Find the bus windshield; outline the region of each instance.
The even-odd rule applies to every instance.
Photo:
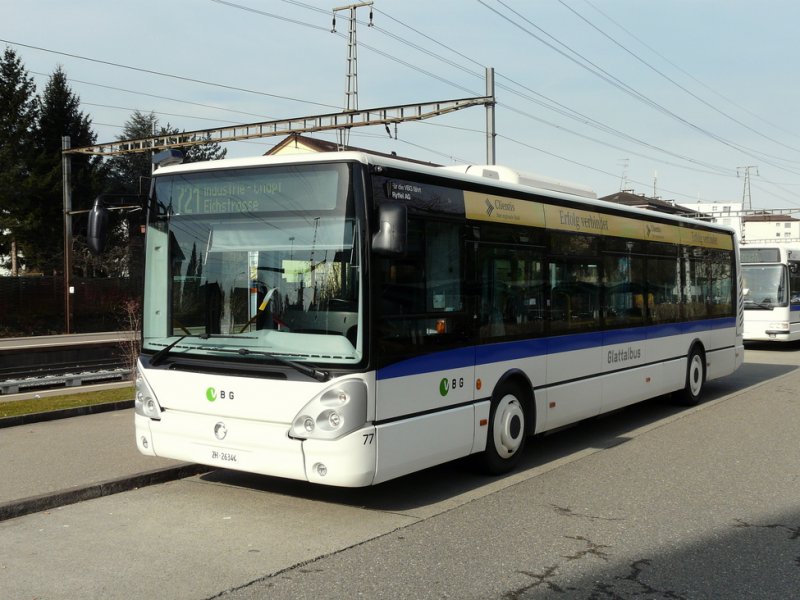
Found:
[[[785,275],[786,267],[782,265],[745,264],[742,268],[743,279],[744,305],[744,309],[769,309],[775,306],[787,306],[787,292],[785,282]]]
[[[348,171],[344,165],[309,165],[302,167],[191,172],[157,177],[147,236],[143,342],[145,351],[167,351],[172,355],[210,356],[235,360],[252,360],[254,355],[265,355],[284,360],[342,364],[359,362],[362,354],[359,329],[362,296],[360,247],[348,181]]]

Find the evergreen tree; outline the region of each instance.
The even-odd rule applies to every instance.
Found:
[[[224,159],[228,150],[221,148],[219,144],[211,141],[210,136],[208,135],[203,139],[207,140],[203,144],[188,146],[184,151],[185,156],[184,161],[186,163]],[[189,140],[194,141],[201,139],[193,135]],[[176,129],[173,133],[177,133]]]
[[[146,194],[149,188],[148,182],[152,171],[152,152],[135,152],[111,157],[106,163],[107,181],[107,187],[106,192],[132,194]],[[117,137],[118,141],[135,140],[151,137],[156,134],[158,120],[154,112],[146,113],[135,111],[124,125],[122,134]]]
[[[107,168],[112,191],[117,193],[146,194],[149,189],[148,181],[152,172],[152,152],[138,152],[115,156],[108,160]],[[160,126],[157,116],[152,112],[146,114],[136,110],[124,125],[122,134],[118,137],[118,141],[138,140],[155,136],[172,136],[178,139],[184,138],[189,141],[198,141],[196,136],[188,137],[176,128],[171,127],[169,123],[165,126]],[[207,138],[205,143],[188,146],[182,149],[185,163],[209,160],[217,160],[225,157],[227,150],[221,148],[219,144]]]
[[[137,195],[146,195],[149,191],[149,184],[152,172],[152,159],[153,153],[148,151],[123,154],[109,158],[104,168],[107,183],[106,192],[121,194]],[[111,243],[128,247],[123,264],[116,270],[127,273],[135,282],[142,278],[143,240],[140,232],[144,221],[145,210],[122,214],[116,213],[111,217],[116,221],[115,230],[115,241]],[[168,124],[163,127],[159,125],[158,118],[153,112],[147,113],[135,111],[124,125],[122,134],[118,137],[118,141],[139,140],[156,136],[169,136],[177,138],[197,139],[193,136],[189,138],[177,129]],[[209,141],[205,143],[184,148],[185,162],[222,159],[226,154],[226,150],[220,148],[219,144]]]
[[[14,50],[7,46],[0,61],[0,256],[9,257],[6,261],[14,276],[18,273],[17,255],[17,240],[25,228],[30,226],[29,211],[28,179],[32,154],[32,133],[36,122],[37,110],[34,84]]]
[[[111,211],[111,237],[104,257],[114,260],[114,264],[106,264],[105,271],[110,275],[119,275],[131,278],[135,288],[139,288],[143,275],[143,239],[139,230],[144,221],[144,210],[137,211]],[[135,197],[148,194],[151,170],[152,152],[134,152],[110,157],[103,166],[104,193],[128,195],[119,202],[124,205],[131,205],[141,202]],[[153,136],[159,123],[155,114],[135,111],[124,125],[122,133],[117,141],[136,140]]]
[[[72,148],[95,144],[96,136],[91,129],[91,120],[79,110],[80,100],[69,87],[65,73],[59,66],[50,78],[38,105],[38,119],[34,129],[34,139],[33,146],[35,154],[32,164],[29,191],[31,202],[28,225],[22,233],[22,249],[26,262],[30,269],[48,273],[63,270],[63,181],[62,136],[69,136]],[[95,195],[96,184],[95,179],[97,161],[86,155],[70,155],[71,165],[71,175],[70,179],[74,210],[90,207]],[[73,229],[80,231],[79,221],[73,217]]]

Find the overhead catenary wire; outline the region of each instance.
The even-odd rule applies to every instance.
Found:
[[[543,38],[500,11],[490,6],[483,0],[476,1],[506,21],[582,68],[626,94],[665,115],[703,135],[746,155],[762,160],[777,168],[799,175],[800,171],[795,171],[769,160],[765,156],[745,147],[728,140],[684,118],[630,86],[595,63],[567,46],[539,27],[518,11],[512,8],[502,0],[495,0],[514,15],[552,40],[552,43]]]
[[[167,73],[149,69],[114,62],[46,48],[39,46],[8,40],[0,38],[0,42],[12,45],[96,63],[162,77],[240,92],[317,106],[327,108],[337,109],[338,107],[334,105],[256,90],[208,81],[190,77]]]
[[[734,177],[736,173],[733,169],[713,164],[669,151],[624,133],[615,128],[603,124],[595,120],[550,99],[507,77],[508,80],[556,105],[555,107],[530,97],[508,86],[500,84],[498,87],[562,115],[610,134],[657,151],[663,152],[675,158],[697,165],[705,166],[709,172]],[[576,132],[550,122],[539,117],[534,117],[528,113],[504,102],[498,102],[498,106],[502,106],[522,116],[533,119],[544,124],[609,147],[619,149],[619,147]],[[422,50],[427,54],[449,64],[453,62],[431,52]],[[419,50],[419,46],[410,43],[393,34],[391,36]],[[681,168],[697,169],[674,163],[665,163]],[[398,20],[390,17],[395,21],[419,33],[415,28],[409,27]],[[462,70],[478,77],[478,73],[462,68]],[[447,46],[436,42],[439,45],[451,51],[456,52]],[[283,0],[295,4],[304,4],[291,0]],[[376,10],[375,11],[388,16],[386,12]],[[386,32],[376,26],[376,30]],[[464,54],[458,53],[463,57],[467,58]],[[474,64],[478,63],[468,58]]]
[[[613,129],[599,121],[591,122],[591,120],[585,118],[587,115],[581,115],[578,113],[570,115],[568,108],[564,108],[565,113],[557,113],[565,117],[573,119],[580,123],[584,124],[590,127],[598,128],[599,131],[613,135],[618,135],[612,132]],[[520,91],[514,87],[516,83],[513,78],[508,78],[500,71],[497,76],[502,79],[505,85],[508,89],[509,93],[513,93],[527,102],[532,100],[530,95]],[[284,2],[313,10],[315,10],[320,14],[330,15],[330,11],[316,8],[302,2],[298,2],[291,0],[283,0]],[[436,73],[429,69],[424,69],[421,71],[416,71],[424,74],[426,76],[430,76],[437,77],[440,82],[447,85],[459,82],[451,81],[449,80],[453,78],[447,77],[439,78]],[[425,52],[427,56],[434,56],[437,54],[441,55],[446,53],[429,53],[422,45],[414,44],[407,47],[414,48],[415,52]],[[522,113],[530,113],[531,111],[527,111],[522,108],[518,108],[512,104],[502,103],[500,104],[507,108],[516,109],[522,117]],[[469,60],[468,64],[473,64],[478,65],[479,63],[466,56],[468,55],[462,53],[460,59],[465,61]],[[475,71],[467,67],[464,67],[459,70],[471,76],[476,75]],[[308,24],[298,19],[291,20],[291,25],[301,25],[307,28]],[[616,149],[620,146],[608,145],[606,141],[594,139],[592,143],[601,143],[604,145]],[[328,29],[325,27],[313,26],[312,28],[320,32],[324,32],[327,34]],[[405,67],[414,68],[415,64],[411,64],[415,61],[410,61],[406,60],[405,63],[402,63]],[[465,86],[462,85],[459,89],[465,90],[469,90],[469,93],[474,93],[474,90],[471,90],[469,85]],[[653,144],[653,150],[656,151],[661,152],[661,148],[657,144]],[[230,2],[217,2],[218,4],[225,5],[230,5],[235,4]],[[454,61],[447,57],[443,57],[447,60],[452,62],[451,63],[457,64],[461,61]],[[270,18],[278,18],[282,15],[269,14]],[[553,107],[548,107],[548,110],[554,110],[558,111],[558,107],[557,105]],[[681,165],[682,168],[694,169],[695,166],[689,166]],[[650,160],[663,160],[662,158],[654,159],[647,157]],[[627,138],[626,144],[633,141]],[[682,155],[678,160],[685,160]],[[374,48],[376,49],[384,50],[382,47]],[[542,100],[542,102],[546,104],[548,100]],[[434,40],[429,35],[428,40]],[[612,176],[618,177],[618,173]],[[376,9],[377,12],[385,13]],[[428,124],[425,126],[430,126],[434,124]],[[402,42],[402,39],[399,39],[398,42]],[[284,22],[289,22],[285,18]],[[502,85],[498,85],[499,90]],[[562,130],[566,130],[568,128],[562,128]],[[522,104],[516,102],[513,104]],[[573,135],[571,131],[569,135]],[[719,167],[719,164],[714,166]],[[417,62],[416,65],[421,64]],[[370,48],[371,52],[373,48]]]
[[[589,0],[582,0],[588,5],[606,19],[672,67],[714,95],[754,118],[782,133],[797,137],[797,135],[786,130],[785,126],[775,124],[756,113],[715,89],[696,77],[676,63],[654,48],[610,16],[595,4]]]
[[[735,177],[735,171],[729,168],[710,164],[703,161],[668,151],[623,133],[616,129],[602,124],[560,105],[564,113],[542,102],[541,105],[551,110],[555,110],[563,115],[589,125],[627,140],[668,154],[674,158],[684,160],[695,165],[704,166],[714,172],[731,177]],[[424,74],[435,78],[444,83],[448,83],[469,93],[478,94],[474,90],[446,80],[414,65],[408,63],[366,44],[361,45],[366,48],[370,49],[388,58]],[[498,102],[499,105],[528,118],[532,118],[542,123],[603,145],[618,149],[618,147],[559,126],[537,117],[533,117],[528,113],[502,102]],[[379,27],[372,28],[441,61],[452,66],[453,62],[420,47]],[[282,0],[289,3],[302,6],[313,10],[317,9],[306,4],[295,0]],[[376,11],[384,15],[416,32],[417,30],[406,25],[384,12],[376,9]],[[519,96],[526,97],[512,88],[503,85],[499,86]],[[478,73],[459,66],[462,71],[478,77]],[[666,163],[681,168],[697,169],[673,163]],[[456,52],[446,45],[438,44],[448,50]],[[467,58],[465,54],[457,53],[461,56]],[[475,61],[468,59],[475,64],[480,64]]]
[[[708,108],[732,121],[738,125],[772,142],[795,152],[800,152],[800,149],[794,147],[777,140],[750,126],[707,101],[684,86],[645,60],[637,54],[629,49],[582,15],[563,0],[556,0],[563,6],[596,31],[636,60]],[[783,158],[759,152],[759,154],[775,159],[784,160]],[[797,163],[800,161],[787,161]],[[751,151],[758,152],[751,149]]]
[[[683,155],[669,151],[624,133],[612,127],[603,124],[550,99],[511,79],[507,78],[511,82],[553,103],[555,107],[525,95],[517,90],[500,84],[499,87],[562,115],[634,143],[639,144],[691,163],[705,166],[713,172],[731,177],[735,177],[735,171],[731,168],[711,164]],[[453,61],[426,50],[396,35],[387,32],[380,27],[374,27],[379,31],[449,65],[454,65]],[[423,36],[449,51],[453,52],[475,64],[479,63],[411,27],[383,11],[376,9],[376,11],[409,29]],[[574,135],[614,148],[618,147],[567,129],[540,118],[533,118],[539,122],[564,130]],[[503,102],[498,102],[498,106],[503,106],[523,116],[532,118],[530,114]],[[479,76],[479,74],[456,64],[461,70],[472,75]],[[306,4],[292,0],[282,0],[309,8]],[[667,164],[681,168],[697,169],[667,162]]]
[[[271,119],[275,117],[261,113],[255,113],[214,105],[207,104],[185,99],[174,98],[166,96],[149,93],[138,90],[134,90],[93,82],[67,77],[68,82],[116,91],[147,97],[175,102],[185,105],[190,105],[248,116],[256,117],[260,119]],[[29,71],[30,73],[48,78],[51,75],[45,73],[34,71]]]
[[[89,60],[135,70],[139,70],[149,73],[200,83],[255,93],[261,93],[273,97],[311,103],[322,106],[332,106],[319,103],[290,98],[289,97],[238,88],[190,78],[162,73],[148,69],[142,69],[108,61],[104,61],[64,52],[47,49],[23,44],[18,44],[27,47],[31,47],[48,52],[79,58],[83,60]],[[444,83],[473,94],[475,94],[474,90],[460,85],[418,67],[412,64],[366,44],[362,44],[362,46],[387,58],[411,68],[423,74],[434,78]],[[211,0],[217,3],[245,10],[273,18],[276,18],[274,14],[256,10],[234,3],[221,0]],[[513,109],[520,114],[525,115],[524,111]],[[304,24],[296,20],[291,21]],[[294,4],[304,4],[298,2]]]
[[[690,157],[671,152],[636,138],[571,109],[560,103],[498,72],[498,76],[503,78],[515,85],[543,99],[533,98],[507,85],[497,84],[497,87],[552,111],[620,138],[669,154],[674,157],[693,163],[702,164],[703,162]],[[376,9],[376,11],[451,52],[455,53],[474,64],[479,66],[478,62],[442,43],[424,34],[382,11]],[[394,38],[424,52],[426,54],[450,65],[456,64],[435,53],[423,49],[394,34],[389,34]],[[729,168],[709,164],[708,168],[733,177],[735,172]],[[531,115],[504,102],[498,102],[498,106],[504,107],[530,119]],[[572,134],[586,137],[581,134],[562,128],[544,119],[538,117],[534,119],[549,126],[563,129]],[[457,65],[464,72],[477,77],[482,77],[482,74]],[[295,4],[304,4],[293,0],[283,0]],[[376,30],[386,33],[383,29],[376,26]],[[598,143],[606,144],[598,140],[592,140]],[[682,165],[674,165],[682,169]]]

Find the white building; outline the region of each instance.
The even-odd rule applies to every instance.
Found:
[[[744,235],[741,213],[743,206],[743,202],[698,202],[691,203],[677,203],[678,205],[710,216],[709,222],[716,223],[732,227],[736,232],[739,239],[742,240]]]
[[[800,219],[787,214],[772,214],[766,212],[762,214],[754,214],[743,217],[742,222],[743,231],[742,242],[748,244],[755,244],[776,243],[797,245],[800,241]]]

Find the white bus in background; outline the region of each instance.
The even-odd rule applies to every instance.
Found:
[[[523,452],[527,437],[659,395],[674,393],[690,404],[698,402],[706,381],[732,373],[743,361],[738,261],[732,229],[597,201],[589,190],[546,180],[510,178],[499,167],[479,167],[477,175],[366,154],[349,152],[230,160],[165,167],[155,170],[148,212],[142,348],[136,383],[136,442],[141,453],[341,487],[370,485],[472,454],[492,473],[512,470]],[[103,208],[97,207],[92,223],[102,223]]]
[[[744,341],[773,341],[786,342],[800,339],[800,247],[794,248],[775,245],[742,245],[740,249],[742,266],[744,301]]]

